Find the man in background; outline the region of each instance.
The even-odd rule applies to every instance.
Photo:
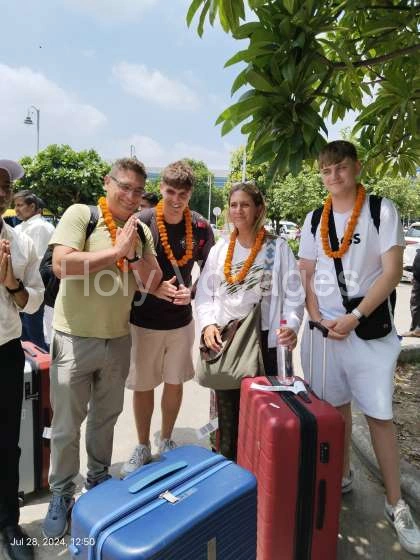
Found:
[[[139,210],[141,211],[146,209],[153,208],[157,205],[159,200],[158,196],[154,193],[150,192],[145,192],[142,197],[141,202],[140,200]]]
[[[416,255],[413,261],[413,269],[412,290],[410,299],[411,323],[410,330],[401,336],[408,337],[413,337],[420,338],[420,250],[417,250]]]
[[[23,190],[18,192],[14,196],[14,203],[16,215],[22,222],[15,227],[17,233],[24,233],[32,239],[40,263],[47,248],[51,237],[54,231],[54,226],[44,219],[41,214],[42,210],[42,202],[31,190]],[[45,342],[43,318],[44,320],[44,304],[42,304],[38,311],[31,315],[24,313],[21,314],[23,328],[22,333],[22,339],[27,340],[48,351],[50,346]]]

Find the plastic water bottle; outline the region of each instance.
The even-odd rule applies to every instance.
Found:
[[[294,373],[293,362],[293,358],[292,351],[286,346],[281,345],[281,351],[283,371],[279,372],[279,380],[282,384],[287,385],[293,385],[295,380]],[[287,327],[287,319],[281,319],[280,324],[280,332]]]

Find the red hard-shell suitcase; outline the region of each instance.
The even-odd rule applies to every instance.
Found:
[[[257,560],[334,560],[336,555],[341,499],[341,487],[344,441],[344,421],[340,413],[326,401],[319,399],[311,390],[296,395],[290,392],[275,392],[250,388],[254,383],[272,388],[279,383],[276,377],[259,377],[242,381],[241,393],[238,450],[238,464],[254,473],[258,482],[258,535]],[[324,375],[325,371],[325,341],[324,337]]]
[[[26,494],[48,487],[48,476],[50,460],[50,442],[48,430],[51,424],[52,414],[49,395],[50,385],[49,371],[51,362],[49,353],[28,341],[22,342],[25,355],[24,387],[22,409],[21,431],[19,444],[21,449],[20,470],[20,481],[19,488],[21,493]]]

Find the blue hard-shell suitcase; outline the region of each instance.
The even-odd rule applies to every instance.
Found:
[[[72,518],[72,529],[69,548],[73,558],[80,560],[159,560],[256,560],[256,480],[252,474],[220,455],[198,446],[183,446],[162,455],[160,460],[151,463],[139,469],[123,480],[111,479],[99,485],[80,497],[73,509]]]

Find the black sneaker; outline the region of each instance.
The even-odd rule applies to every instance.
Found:
[[[90,480],[89,478],[87,479],[81,492],[85,493],[95,487],[112,478],[111,474],[107,474],[96,480]]]
[[[11,560],[33,560],[34,556],[34,553],[31,541],[27,534],[23,531],[19,525],[5,527],[2,531],[5,545],[9,556]]]

